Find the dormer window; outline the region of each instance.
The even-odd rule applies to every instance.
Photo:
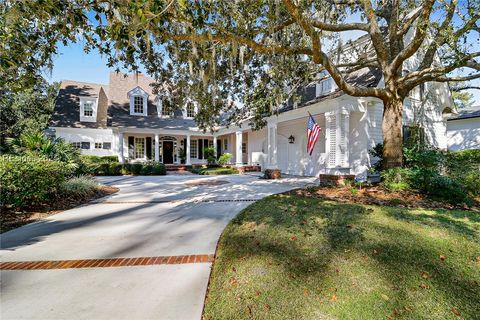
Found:
[[[95,97],[80,97],[80,121],[83,122],[96,122],[97,108],[97,98]]]
[[[88,101],[84,103],[83,110],[83,116],[86,117],[92,117],[93,115],[93,103],[92,101]]]
[[[147,109],[148,93],[141,88],[140,87],[136,87],[136,88],[128,92],[128,94],[130,102],[130,114],[132,115],[143,116],[147,116]]]
[[[143,114],[144,110],[143,109],[143,97],[141,96],[134,96],[134,113],[136,113]]]
[[[319,82],[316,86],[316,95],[317,97],[332,92],[333,87],[332,83],[332,79],[326,71],[321,71],[323,72],[319,73],[319,77],[320,81]]]
[[[188,103],[186,109],[186,114],[187,118],[194,118],[195,116],[195,105],[194,107],[193,103]]]

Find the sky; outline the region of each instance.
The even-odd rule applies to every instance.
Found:
[[[54,66],[50,73],[45,74],[46,79],[50,82],[66,80],[73,80],[85,82],[90,82],[104,84],[108,84],[109,72],[114,70],[107,67],[107,60],[100,55],[97,50],[93,50],[87,54],[84,52],[82,42],[72,43],[67,46],[61,45],[58,50],[58,54],[54,57]],[[480,90],[469,90],[474,95],[475,105],[480,105]],[[476,84],[479,85],[480,81],[476,80]]]

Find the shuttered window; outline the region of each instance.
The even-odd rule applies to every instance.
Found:
[[[335,167],[337,164],[337,126],[336,115],[333,115],[327,118],[329,129],[329,145],[330,149],[328,162],[330,167]]]

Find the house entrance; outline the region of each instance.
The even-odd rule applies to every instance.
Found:
[[[163,141],[163,163],[166,164],[173,164],[173,141]]]

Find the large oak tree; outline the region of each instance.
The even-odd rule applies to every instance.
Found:
[[[96,48],[108,57],[109,65],[136,70],[141,65],[156,79],[157,88],[165,98],[164,104],[173,106],[190,99],[202,105],[197,120],[204,129],[221,123],[220,113],[229,114],[229,122],[248,118],[254,126],[264,126],[264,118],[297,93],[297,89],[315,79],[320,71],[326,70],[341,90],[352,96],[379,98],[383,103],[384,164],[387,168],[402,165],[402,123],[403,101],[411,90],[423,83],[432,81],[443,82],[469,81],[480,77],[479,21],[480,13],[480,2],[473,0],[383,0],[321,0],[317,1],[271,0],[206,1],[168,0],[164,1],[144,0],[75,0],[7,1],[2,6],[1,35],[1,71],[4,84],[13,84],[18,77],[28,77],[51,64],[51,58],[60,42],[84,40],[86,50]],[[346,82],[346,75],[366,67],[380,70],[384,79],[382,87],[363,87]],[[348,52],[350,59],[344,59],[348,45],[344,40],[352,33],[367,36],[370,44],[367,50],[354,48]],[[405,72],[406,62],[410,63],[409,72]]]

